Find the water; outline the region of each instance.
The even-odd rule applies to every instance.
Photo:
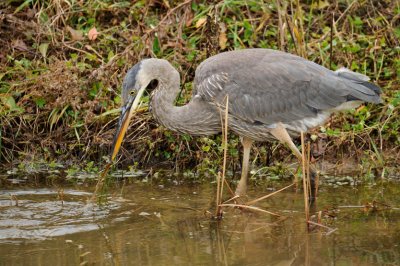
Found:
[[[312,232],[307,232],[305,220],[302,193],[291,189],[282,192],[256,205],[284,217],[279,217],[267,214],[226,208],[223,221],[210,220],[208,211],[214,211],[212,200],[215,193],[215,184],[191,185],[155,185],[138,183],[113,190],[105,206],[94,206],[87,203],[93,188],[65,188],[61,189],[45,188],[13,189],[0,191],[0,265],[192,265],[400,265],[400,183],[382,182],[375,185],[338,187],[322,186],[314,213],[321,211],[321,222],[329,228],[313,228]],[[252,187],[248,198],[256,198],[286,185],[281,183],[271,183]]]

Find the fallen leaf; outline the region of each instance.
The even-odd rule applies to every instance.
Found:
[[[88,33],[88,36],[89,40],[94,41],[97,37],[99,34],[99,33],[95,27],[94,27],[90,29]]]
[[[80,30],[76,30],[72,28],[69,26],[67,26],[67,30],[68,30],[71,36],[71,39],[74,41],[79,41],[83,40],[83,34]]]
[[[38,48],[43,57],[46,58],[49,45],[49,43],[43,43],[38,47],[40,48]]]
[[[195,25],[196,28],[200,28],[201,27],[206,23],[207,19],[206,17],[203,17],[198,20],[197,21]]]

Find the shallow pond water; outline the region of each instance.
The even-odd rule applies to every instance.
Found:
[[[222,221],[211,220],[206,211],[213,211],[213,200],[215,192],[215,184],[190,185],[155,185],[139,183],[121,187],[112,191],[106,204],[100,207],[88,204],[92,189],[66,187],[62,189],[44,188],[19,188],[0,191],[0,265],[192,265],[400,265],[400,183],[382,182],[376,185],[334,188],[330,186],[321,186],[314,213],[321,211],[321,223],[331,229],[315,227],[308,233],[305,221],[302,192],[291,189],[281,192],[258,204],[261,208],[282,215],[279,217],[263,213],[226,208]],[[248,198],[257,198],[286,185],[281,183],[270,183],[251,188]]]

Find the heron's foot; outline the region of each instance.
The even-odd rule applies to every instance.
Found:
[[[237,187],[235,192],[235,196],[238,196],[240,200],[238,201],[241,203],[243,203],[245,201],[246,197],[247,188],[247,184],[243,182],[239,182],[238,186]]]

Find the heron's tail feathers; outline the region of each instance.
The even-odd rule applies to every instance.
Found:
[[[368,81],[371,79],[368,76],[358,73],[352,71],[343,67],[335,71],[338,76],[349,81],[349,86],[352,90],[352,93],[348,97],[348,101],[361,100],[366,102],[377,103],[382,103],[382,99],[380,97],[381,92],[382,94],[381,88],[374,84]]]

